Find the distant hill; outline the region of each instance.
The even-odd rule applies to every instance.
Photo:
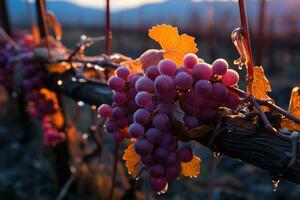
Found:
[[[203,22],[213,19],[214,22],[226,23],[230,28],[235,27],[239,24],[239,16],[237,3],[232,1],[204,1],[194,2],[190,0],[169,0],[162,3],[147,4],[140,7],[116,12],[112,12],[112,26],[125,26],[129,27],[134,26],[148,26],[159,23],[174,23],[180,26],[191,25],[191,23],[195,17],[199,18]],[[97,26],[104,24],[104,11],[100,9],[83,7],[62,0],[60,1],[47,1],[47,8],[55,13],[58,18],[64,25],[77,26]],[[273,16],[280,17],[293,13],[298,17],[298,27],[300,23],[300,0],[268,0],[268,13]],[[15,24],[21,24],[28,23],[29,21],[26,4],[21,0],[9,0],[10,15]],[[247,0],[247,6],[249,18],[253,22],[250,24],[254,25],[257,18],[259,7],[259,0]]]

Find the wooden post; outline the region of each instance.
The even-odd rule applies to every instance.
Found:
[[[108,55],[110,55],[111,41],[110,34],[111,36],[110,23],[110,1],[108,0],[106,0],[106,38],[105,53]]]
[[[38,21],[38,25],[41,39],[42,38],[46,38],[48,34],[48,29],[46,20],[46,5],[45,0],[36,0],[36,10]]]
[[[12,34],[10,23],[6,2],[6,0],[0,0],[0,24],[9,36],[13,35]]]
[[[265,42],[264,33],[265,27],[266,9],[266,0],[260,0],[260,9],[258,19],[258,24],[257,39],[257,43],[256,47],[257,51],[256,56],[256,62],[258,65],[262,65],[262,60],[265,46]]]

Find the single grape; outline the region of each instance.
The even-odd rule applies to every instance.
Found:
[[[114,90],[119,91],[121,91],[125,86],[125,80],[121,78],[116,76],[113,76],[109,78],[108,83],[109,87]]]
[[[183,62],[185,66],[189,68],[193,68],[197,63],[198,65],[198,59],[197,55],[192,53],[189,53],[185,55],[183,59]]]
[[[174,152],[170,152],[168,155],[168,157],[166,163],[166,164],[170,165],[174,164],[178,162],[177,154]]]
[[[157,147],[154,152],[154,159],[158,162],[162,162],[166,161],[166,160],[168,156],[168,151],[162,147]]]
[[[155,79],[154,84],[155,89],[158,93],[163,94],[169,91],[173,91],[175,89],[175,85],[174,80],[170,77],[166,75],[161,75],[159,76]]]
[[[119,91],[113,93],[113,101],[118,105],[122,105],[126,104],[128,99],[127,94],[123,92],[117,92]]]
[[[199,80],[195,85],[195,89],[198,93],[199,94],[202,96],[208,96],[212,91],[212,83],[211,85],[210,81],[206,80]]]
[[[154,84],[152,80],[150,78],[146,77],[142,77],[138,79],[135,84],[135,87],[138,92],[140,91],[153,92],[154,90]]]
[[[119,119],[124,118],[125,114],[124,108],[117,106],[113,108],[112,109],[112,115],[115,119]]]
[[[142,74],[131,74],[128,76],[128,80],[132,88],[133,87],[134,87],[136,82],[139,78],[143,76]]]
[[[170,90],[172,91],[169,91],[163,94],[158,94],[157,96],[159,103],[171,104],[174,103],[176,96],[176,91],[174,90]]]
[[[150,170],[150,176],[155,177],[160,177],[164,176],[164,166],[161,164],[153,164],[155,165],[151,166],[149,172]]]
[[[204,105],[206,101],[205,100],[206,98],[201,95],[199,95],[199,93],[194,89],[187,93],[187,94],[184,101],[186,101],[186,103],[192,105],[190,106],[198,107]]]
[[[167,182],[166,178],[162,177],[154,178],[156,177],[150,177],[150,185],[151,189],[157,192],[164,190],[167,186],[168,182]]]
[[[134,88],[136,87],[133,87],[128,90],[128,94],[129,98],[134,98],[136,96],[137,92],[138,91]]]
[[[239,96],[236,94],[232,92],[229,92],[226,98],[225,97],[223,104],[224,102],[224,106],[234,110],[239,106],[240,102]]]
[[[141,124],[134,122],[136,123],[132,123],[128,128],[128,133],[133,137],[138,138],[144,135],[144,128]]]
[[[170,120],[168,116],[169,115],[167,115],[163,113],[160,113],[156,114],[153,118],[152,123],[154,127],[162,131],[165,131],[170,129],[171,125]]]
[[[221,79],[222,83],[226,86],[233,86],[237,84],[239,80],[239,75],[235,70],[229,69],[228,69],[224,75],[223,75]]]
[[[154,163],[153,159],[151,154],[149,154],[141,156],[141,161],[142,161],[144,165],[148,166],[152,166]]]
[[[177,70],[177,74],[182,72],[186,72],[186,73],[190,74],[191,71],[192,70],[184,66],[183,67],[179,67]]]
[[[152,143],[156,143],[159,142],[162,136],[162,135],[161,131],[155,128],[151,128],[147,130],[145,134],[146,139],[150,142]]]
[[[117,76],[122,78],[126,80],[126,79],[128,76],[130,72],[128,68],[126,67],[118,67],[116,70],[116,74]]]
[[[178,73],[175,78],[175,83],[178,88],[182,90],[184,90],[188,89],[192,86],[193,82],[193,78],[189,74],[185,72],[180,72],[182,73]]]
[[[212,69],[210,65],[206,63],[202,63],[195,65],[192,71],[192,74],[194,81],[203,80],[210,80],[213,74],[213,73]]]
[[[222,59],[218,59],[214,61],[212,65],[212,67],[213,73],[217,75],[221,75],[225,74],[228,68],[228,64],[226,60]]]
[[[166,148],[167,147],[171,145],[173,140],[172,134],[169,132],[165,132],[162,136],[160,141],[159,142],[159,146]]]
[[[185,117],[184,115],[184,120],[185,124],[188,129],[192,129],[197,127],[199,126],[199,122],[197,118],[198,117],[196,117],[192,115],[186,115]]]
[[[174,163],[176,164],[168,165],[166,166],[166,170],[165,170],[166,172],[165,173],[167,180],[174,180],[178,178],[180,176],[181,172],[181,167],[179,163]]]
[[[212,88],[213,86],[210,96],[213,99],[220,100],[220,101],[226,98],[227,94],[228,94],[228,90],[227,89],[222,83],[217,82],[212,85]]]
[[[172,105],[171,104],[161,103],[159,104],[158,104],[155,110],[157,111],[155,112],[167,114],[168,115],[170,114],[172,109]]]
[[[150,114],[148,110],[141,108],[139,109],[135,112],[133,116],[134,122],[141,123],[139,124],[145,125],[149,122],[150,116]]]
[[[158,64],[158,69],[160,73],[160,74],[167,75],[173,77],[176,75],[177,68],[176,63],[169,59],[165,59],[161,60]]]
[[[156,106],[156,102],[154,101],[152,101],[152,102],[148,104],[145,108],[147,110],[151,113],[155,110]]]
[[[140,138],[134,143],[134,147],[136,152],[137,153],[142,156],[144,156],[151,153],[153,149],[153,144],[152,144],[146,140],[141,138]]]
[[[148,105],[148,104],[152,102],[152,101],[151,97],[149,93],[144,91],[139,91],[141,92],[138,92],[135,98],[135,100],[136,104],[142,107],[144,107]]]
[[[115,142],[119,143],[123,141],[124,140],[124,136],[121,132],[117,131],[115,132],[113,132],[113,137],[115,141]]]
[[[128,119],[126,118],[121,118],[123,119],[119,119],[115,121],[115,126],[116,126],[121,129],[122,129],[128,126]]]
[[[178,159],[182,162],[186,163],[191,161],[193,158],[193,153],[190,147],[182,147],[182,149],[181,147],[177,153]]]
[[[160,74],[158,70],[158,67],[156,66],[151,66],[147,68],[145,73],[147,77],[154,81]]]

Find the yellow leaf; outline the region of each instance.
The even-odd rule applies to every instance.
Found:
[[[54,103],[54,107],[57,111],[53,114],[49,116],[51,121],[56,128],[62,128],[64,124],[64,118],[60,108],[59,105],[57,97],[55,93],[48,90],[49,89],[43,88],[39,91],[47,97],[47,99],[51,99]]]
[[[54,64],[50,64],[46,66],[48,67],[46,67],[48,71],[48,72],[53,73],[60,73],[60,74],[65,72],[66,70],[70,69],[70,64],[66,63],[56,63]]]
[[[296,87],[292,89],[290,101],[289,103],[289,107],[288,112],[292,114],[299,118],[300,118],[300,87]],[[282,128],[285,128],[291,131],[300,131],[300,124],[298,124],[295,122],[285,117],[286,118],[283,118],[281,125]]]
[[[143,73],[142,63],[137,59],[136,60],[132,60],[126,61],[120,63],[121,66],[126,66],[130,71],[130,72],[134,74],[139,73]]]
[[[252,93],[254,97],[260,100],[264,100],[271,99],[267,94],[267,93],[272,91],[271,88],[270,84],[264,73],[264,70],[262,66],[255,66],[253,70],[253,78],[254,76],[252,88]],[[266,106],[262,106],[262,108],[264,112],[269,111],[269,110]]]
[[[190,162],[186,163],[181,163],[182,172],[181,172],[183,176],[192,177],[190,178],[198,176],[200,174],[201,164],[201,158],[197,157],[198,156],[193,156],[193,158]]]
[[[122,159],[125,161],[125,164],[128,170],[128,173],[132,175],[132,176],[136,176],[137,174],[137,168],[140,162],[139,156],[138,155],[135,151],[134,148],[134,144],[130,144],[124,152]]]
[[[183,64],[183,58],[185,54],[190,53],[196,53],[198,50],[196,46],[195,39],[194,37],[189,36],[186,34],[179,35],[177,27],[173,27],[169,25],[163,24],[164,25],[159,25],[155,26],[150,29],[148,34],[151,38],[159,43],[163,50],[165,50],[164,57],[173,60],[178,66],[182,66]]]

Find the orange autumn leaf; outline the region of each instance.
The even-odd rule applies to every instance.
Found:
[[[296,87],[292,89],[290,101],[289,103],[289,107],[288,112],[292,114],[299,118],[300,118],[300,87]],[[281,127],[284,128],[285,128],[291,131],[300,131],[300,124],[298,124],[295,122],[285,117],[282,121],[281,123]]]
[[[175,27],[169,25],[164,24],[155,26],[150,29],[148,34],[151,38],[159,43],[163,50],[165,50],[164,57],[173,60],[178,66],[182,66],[183,64],[183,58],[185,54],[190,53],[195,53],[198,51],[197,46],[198,45],[194,42],[195,38],[190,36],[186,34],[179,35],[178,29]]]
[[[264,73],[264,70],[262,66],[255,66],[253,70],[253,77],[252,93],[254,97],[260,100],[264,100],[271,99],[267,94],[267,93],[272,91],[271,88],[269,81],[266,77]],[[269,110],[266,106],[262,106],[262,108],[264,112],[269,111]]]
[[[65,72],[66,70],[70,69],[70,64],[66,63],[56,63],[52,64],[47,65],[47,67],[46,67],[48,72],[53,73],[60,73],[60,74]]]
[[[49,116],[51,121],[56,128],[62,128],[64,124],[64,118],[62,113],[59,107],[58,100],[55,93],[48,90],[49,89],[43,88],[39,91],[43,94],[49,99],[51,99],[54,103],[54,107],[57,111],[53,114]]]
[[[127,67],[130,71],[130,73],[134,73],[132,74],[139,73],[143,73],[142,63],[137,59],[136,60],[132,60],[121,62],[120,65],[123,66]]]
[[[198,156],[193,156],[193,158],[190,162],[186,163],[181,162],[182,173],[181,171],[182,175],[192,178],[193,177],[199,176],[198,175],[200,174],[201,164],[201,158],[197,157]]]
[[[129,174],[133,175],[131,176],[136,176],[137,174],[137,168],[140,162],[139,156],[138,155],[135,151],[134,148],[134,144],[130,144],[124,152],[122,159],[125,161],[125,164],[127,168]]]

